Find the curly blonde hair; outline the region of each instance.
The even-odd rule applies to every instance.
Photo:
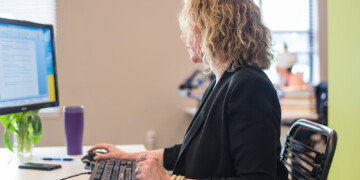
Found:
[[[184,0],[184,5],[179,17],[179,21],[182,32],[182,38],[189,34],[194,40],[199,39],[201,46],[201,50],[204,55],[203,60],[207,61],[210,68],[227,68],[226,71],[234,71],[237,67],[254,66],[261,69],[267,69],[271,64],[273,57],[271,45],[271,34],[268,28],[262,22],[260,8],[254,4],[253,0]],[[226,62],[214,62],[215,56],[221,56]],[[200,37],[196,38],[197,34],[196,31],[200,32]]]

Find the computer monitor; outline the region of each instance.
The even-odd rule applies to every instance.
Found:
[[[54,34],[53,25],[40,24],[26,21],[14,20],[0,18],[0,115],[8,114],[50,107],[58,106],[59,102],[58,93],[56,66],[55,59]]]

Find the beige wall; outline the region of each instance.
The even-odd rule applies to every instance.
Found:
[[[181,7],[181,1],[170,1],[166,0],[154,1],[82,0],[59,0],[57,6],[57,32],[58,68],[61,105],[84,105],[86,113],[84,144],[89,145],[101,142],[108,142],[118,144],[145,143],[145,131],[153,128],[157,134],[157,146],[161,147],[175,143],[180,142],[190,121],[182,109],[193,100],[183,99],[176,94],[178,86],[194,67],[189,61],[184,43],[179,38],[180,32],[177,20],[177,15]],[[44,138],[40,145],[64,145],[63,120],[44,120]]]
[[[319,18],[318,25],[318,36],[320,65],[320,81],[328,81],[328,47],[327,34],[328,36],[327,29],[327,0],[318,0],[318,20]]]
[[[327,0],[316,0],[318,1],[313,1],[313,7],[312,7],[314,10],[312,19],[313,23],[313,58],[313,82],[316,86],[319,82],[326,81],[328,80],[327,75],[328,68],[327,61],[328,61],[327,48]]]
[[[181,142],[188,124],[190,123],[191,117],[185,114],[183,110],[186,106],[195,105],[193,100],[182,98],[177,95],[178,85],[194,70],[194,65],[190,63],[184,42],[180,39],[180,31],[178,26],[177,15],[181,7],[181,1],[160,0],[156,1],[89,0],[58,0],[57,5],[57,37],[56,41],[60,102],[61,106],[68,105],[85,105],[85,121],[84,144],[89,145],[102,142],[107,142],[117,144],[145,143],[145,134],[147,129],[154,129],[157,134],[157,148]],[[61,115],[54,119],[43,118],[43,137],[37,146],[65,145],[65,139],[63,121]]]

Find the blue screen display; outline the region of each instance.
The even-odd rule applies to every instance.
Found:
[[[51,29],[30,27],[17,25],[1,24],[0,22],[0,107],[17,106],[21,105],[55,101],[55,88],[53,58],[52,36]]]

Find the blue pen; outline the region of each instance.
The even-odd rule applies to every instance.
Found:
[[[42,160],[47,160],[52,161],[50,160],[57,161],[72,161],[75,159],[71,158],[42,158]]]

